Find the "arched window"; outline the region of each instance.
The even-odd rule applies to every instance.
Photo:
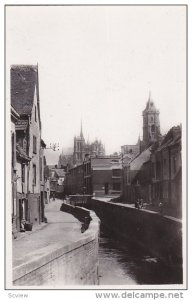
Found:
[[[154,133],[155,131],[155,127],[154,123],[151,127],[151,132]]]

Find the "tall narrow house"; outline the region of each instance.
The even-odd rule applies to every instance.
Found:
[[[35,224],[40,223],[41,219],[43,203],[43,198],[41,197],[40,174],[40,162],[41,140],[41,123],[40,116],[39,93],[38,66],[30,65],[13,65],[11,68],[11,105],[19,115],[19,119],[15,122],[16,140],[16,166],[15,166],[17,190],[16,194],[16,226],[18,231],[20,227],[23,218]]]

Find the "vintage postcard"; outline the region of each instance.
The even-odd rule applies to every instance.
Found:
[[[5,5],[5,63],[6,87],[6,288],[27,290],[34,289],[46,290],[85,289],[119,289],[118,298],[131,298],[130,294],[134,289],[142,297],[140,290],[179,290],[177,298],[181,297],[180,291],[187,288],[187,195],[186,190],[187,96],[187,5],[73,5]],[[106,298],[99,291],[96,298]]]

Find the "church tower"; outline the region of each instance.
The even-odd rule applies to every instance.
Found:
[[[149,98],[147,102],[145,110],[143,112],[143,142],[145,146],[146,147],[150,145],[152,143],[158,140],[160,135],[160,129],[159,114],[159,110],[157,109],[156,108],[152,99],[151,98],[151,93],[149,93]]]
[[[74,151],[73,155],[74,165],[78,165],[82,163],[84,159],[85,155],[85,140],[83,135],[82,122],[81,120],[81,125],[80,136],[74,137]]]

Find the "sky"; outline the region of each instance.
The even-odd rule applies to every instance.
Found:
[[[42,137],[47,145],[55,142],[60,144],[60,151],[54,152],[46,149],[48,163],[56,163],[60,152],[64,148],[73,147],[73,137],[80,134],[80,125],[82,119],[84,138],[90,142],[100,138],[105,145],[106,153],[110,154],[120,150],[121,145],[137,143],[139,135],[142,139],[142,112],[146,105],[150,90],[153,101],[160,112],[160,119],[161,133],[165,134],[173,125],[185,124],[186,110],[186,17],[185,6],[43,6],[14,6],[6,8],[6,66],[8,75],[11,64],[38,64],[39,70],[39,79],[40,101],[42,128]]]

